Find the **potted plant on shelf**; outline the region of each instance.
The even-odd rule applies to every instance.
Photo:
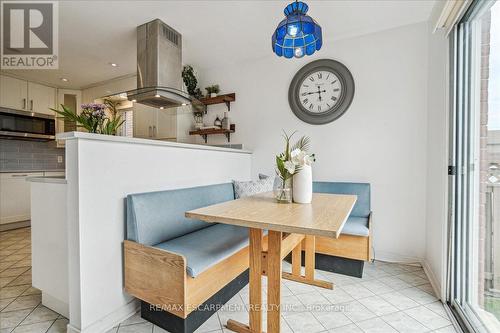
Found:
[[[198,83],[197,79],[195,75],[193,67],[189,65],[187,65],[183,67],[182,74],[183,81],[189,94],[190,95],[198,99],[202,97],[202,93],[200,89],[197,87]]]
[[[83,128],[90,133],[112,135],[116,135],[118,129],[124,122],[120,115],[114,114],[110,119],[106,114],[106,104],[90,103],[88,104],[82,104],[81,106],[82,112],[78,114],[61,104],[62,111],[55,109],[50,109],[65,119],[76,123],[78,127]],[[110,111],[112,114],[113,110]]]
[[[217,84],[215,85],[209,86],[204,89],[207,91],[207,97],[209,97],[213,98],[217,96],[217,95],[220,91],[219,85]]]

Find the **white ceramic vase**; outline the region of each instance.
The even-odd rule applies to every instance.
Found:
[[[312,199],[312,169],[310,165],[304,165],[298,173],[293,176],[293,201],[297,203],[308,204],[306,203],[311,203]]]

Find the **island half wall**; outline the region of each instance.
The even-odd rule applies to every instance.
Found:
[[[68,332],[102,332],[111,328],[135,312],[138,306],[137,300],[123,292],[123,254],[122,245],[125,238],[125,199],[127,194],[197,186],[250,179],[252,155],[250,151],[142,139],[117,137],[77,132],[59,134],[58,139],[66,140],[66,159],[67,201],[69,289],[69,319]]]

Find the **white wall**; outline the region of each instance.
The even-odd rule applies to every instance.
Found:
[[[283,149],[281,130],[293,131],[298,129],[300,135],[311,136],[314,151],[317,155],[317,161],[313,167],[314,180],[369,182],[372,186],[373,233],[376,259],[415,261],[425,256],[425,238],[427,119],[427,65],[428,31],[426,22],[348,39],[324,43],[324,48],[314,56],[290,60],[273,56],[271,49],[267,56],[258,61],[247,61],[215,68],[199,68],[201,87],[218,82],[224,92],[236,92],[236,102],[232,104],[230,115],[237,127],[233,142],[242,143],[254,152],[252,173],[255,177],[260,172],[273,173],[274,156]],[[332,58],[343,62],[352,72],[357,87],[352,105],[343,117],[329,125],[315,126],[306,124],[294,116],[288,105],[288,87],[295,73],[306,63],[321,58]],[[225,106],[210,106],[208,123],[218,114],[222,116]],[[227,61],[221,59],[220,63],[230,63],[231,52],[227,52]],[[209,138],[210,142],[215,142],[216,138]],[[219,137],[220,142],[224,142],[224,137]],[[327,36],[332,32],[323,32]]]
[[[433,25],[429,23],[429,32],[428,105],[427,168],[426,215],[426,241],[425,268],[436,291],[441,297],[444,291],[446,257],[445,259],[447,212],[447,195],[448,187],[447,178],[448,150],[448,103],[447,99],[449,82],[448,73],[448,42],[444,31],[438,31],[432,35]]]
[[[251,154],[243,151],[216,149],[200,149],[190,145],[186,147],[179,144],[131,138],[103,136],[85,133],[66,133],[68,139],[66,143],[67,159],[66,165],[68,213],[69,274],[70,332],[105,332],[135,312],[136,305],[132,297],[123,292],[122,244],[125,237],[125,199],[128,194],[227,182],[236,179],[246,180],[250,178],[251,168]]]

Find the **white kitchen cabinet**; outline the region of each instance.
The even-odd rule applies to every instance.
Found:
[[[147,138],[151,139],[155,137],[157,113],[156,109],[136,103],[133,110],[133,127],[134,137],[143,138]]]
[[[26,181],[26,177],[43,176],[42,172],[35,173],[31,172],[22,172],[18,173],[4,173],[0,174],[0,224],[4,224],[9,223],[30,220],[30,183]]]
[[[156,126],[157,130],[155,132],[155,139],[175,139],[177,135],[177,117],[175,107],[167,110],[158,110],[157,113]]]
[[[50,108],[55,108],[56,104],[56,89],[54,88],[31,82],[28,82],[28,110],[32,112],[45,114],[54,115],[54,111],[50,110]]]
[[[175,139],[177,135],[177,120],[176,109],[172,108],[165,110],[161,110],[136,103],[135,102],[133,109],[133,124],[134,137],[142,138],[166,140],[171,139]]]
[[[55,113],[49,109],[56,107],[56,90],[55,88],[3,75],[0,75],[0,106],[8,108],[52,115]]]
[[[7,108],[15,109],[20,110],[26,110],[28,107],[28,86],[27,81],[3,75],[0,75],[0,106]]]

